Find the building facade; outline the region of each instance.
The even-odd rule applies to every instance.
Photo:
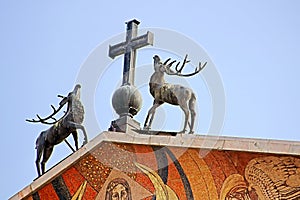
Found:
[[[127,199],[160,200],[164,199],[177,200],[208,199],[212,200],[243,199],[271,199],[300,199],[300,142],[295,142],[224,137],[179,134],[175,136],[167,135],[144,135],[135,133],[103,132],[86,145],[62,161],[11,198],[11,200],[64,199],[97,199],[101,200],[114,199]]]

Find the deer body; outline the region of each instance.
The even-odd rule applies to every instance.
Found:
[[[83,144],[87,144],[87,135],[84,126],[80,124],[82,124],[84,117],[84,110],[83,106],[80,101],[80,85],[76,85],[73,91],[68,94],[68,96],[63,99],[60,103],[61,107],[57,110],[54,109],[54,113],[50,117],[57,113],[64,104],[68,104],[67,110],[64,116],[53,124],[48,130],[42,131],[36,141],[37,156],[36,161],[36,166],[39,177],[41,174],[41,169],[43,175],[45,171],[45,164],[48,160],[52,153],[54,146],[60,143],[66,139],[71,133],[75,143],[76,150],[78,150],[78,136],[77,129],[81,129],[84,135],[84,140]],[[32,122],[39,122],[43,123],[52,124],[47,122],[44,120],[50,118],[41,119],[38,115],[39,121],[33,120],[26,120]],[[40,163],[42,155],[44,157]]]
[[[160,85],[150,83],[149,86],[151,95],[159,102],[164,103],[168,103],[174,105],[181,105],[189,99],[190,99],[195,95],[191,89],[183,87],[184,86],[179,85],[175,85],[167,83],[164,83]],[[183,97],[181,98],[177,98],[181,96]]]
[[[144,129],[150,129],[154,116],[157,107],[158,107],[164,103],[168,103],[174,105],[178,105],[183,111],[185,115],[185,118],[183,130],[180,132],[184,133],[188,124],[190,118],[191,118],[190,123],[190,132],[188,133],[193,133],[194,123],[196,114],[195,109],[196,96],[192,90],[181,85],[166,83],[164,77],[165,72],[170,75],[189,76],[193,75],[201,71],[205,65],[201,69],[201,67],[192,74],[184,75],[180,73],[186,62],[190,62],[185,59],[181,69],[177,70],[177,73],[173,72],[170,68],[174,61],[167,65],[168,60],[163,64],[158,56],[154,56],[154,68],[155,72],[151,76],[149,84],[150,93],[154,98],[153,106],[149,110],[144,125]],[[177,68],[179,64],[178,62]]]

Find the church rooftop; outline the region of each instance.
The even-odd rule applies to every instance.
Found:
[[[157,135],[145,135],[132,132],[128,133],[104,131],[93,139],[87,144],[66,158],[49,170],[42,176],[36,179],[29,185],[19,192],[10,198],[10,200],[15,200],[22,199],[33,193],[51,181],[61,173],[66,170],[82,157],[93,150],[102,142],[111,142],[132,144],[136,144],[158,146],[178,147],[185,148],[195,148],[211,150],[219,150],[240,151],[262,153],[282,154],[289,155],[299,155],[300,149],[300,142],[296,141],[275,140],[265,139],[244,138],[221,136],[191,134],[178,134],[174,136],[174,133],[162,132],[158,132]]]

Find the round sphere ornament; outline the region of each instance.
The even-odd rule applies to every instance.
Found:
[[[133,116],[137,114],[140,110],[142,105],[142,97],[140,93],[136,87],[131,85],[123,85],[115,91],[112,97],[112,105],[117,114],[121,116],[128,115]]]

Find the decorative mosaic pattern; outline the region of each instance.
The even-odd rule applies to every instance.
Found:
[[[248,164],[245,170],[246,179],[252,187],[256,190],[258,194],[266,199],[300,199],[300,159],[292,157],[280,157],[271,156],[267,157],[257,158],[251,160]]]
[[[75,167],[81,174],[91,185],[96,191],[100,190],[109,174],[111,172],[111,168],[104,165],[92,155],[90,154],[91,155],[87,155],[86,157],[79,161],[79,163],[75,165]]]
[[[100,191],[107,178],[113,169],[119,169],[127,174],[130,178],[135,178],[135,173],[136,169],[134,164],[135,158],[134,160],[135,155],[132,151],[132,147],[127,145],[122,144],[106,143],[102,143],[96,150],[92,152],[81,160],[75,166],[76,169],[81,172],[84,177],[91,185],[96,191]]]
[[[203,149],[139,145],[135,144],[122,144],[103,142],[90,152],[78,160],[68,169],[53,180],[25,199],[29,200],[44,199],[101,199],[106,200],[115,197],[126,199],[137,199],[150,200],[154,199],[187,200],[199,199],[203,200],[252,199],[300,199],[300,157],[270,154],[217,150],[210,151]]]

